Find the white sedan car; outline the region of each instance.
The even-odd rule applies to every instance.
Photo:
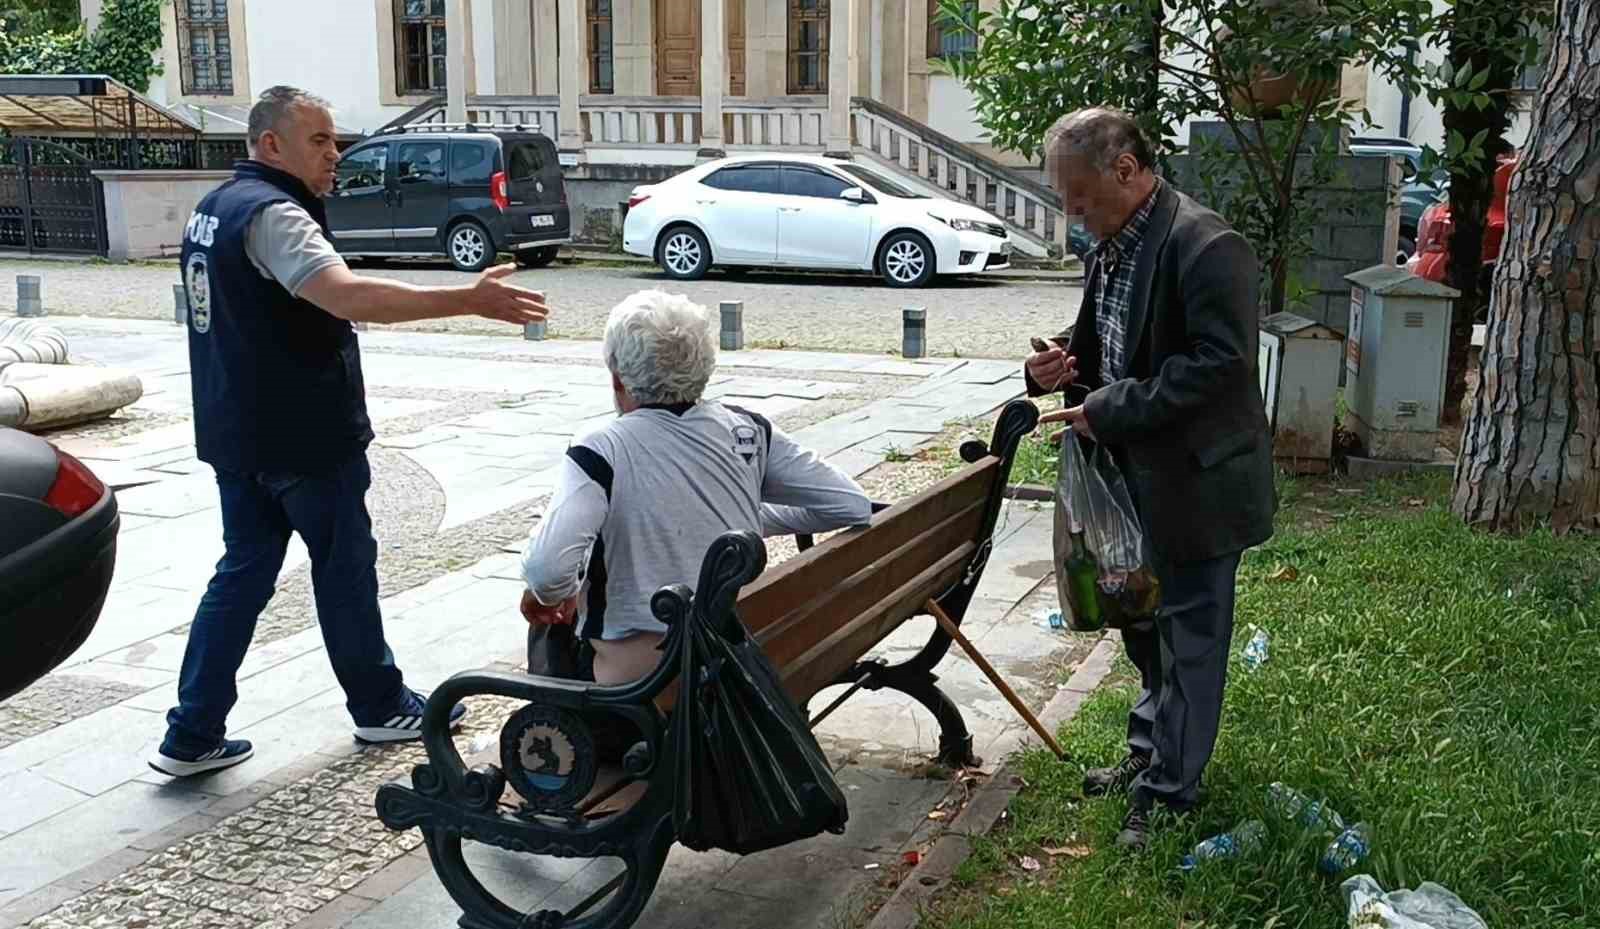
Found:
[[[711,267],[769,267],[860,270],[878,273],[893,287],[918,287],[930,283],[936,274],[972,274],[1008,268],[1012,249],[1004,225],[991,214],[970,205],[919,194],[876,171],[851,161],[799,155],[726,158],[706,163],[657,184],[637,187],[631,194],[623,232],[625,251],[653,259],[674,279],[700,279]]]

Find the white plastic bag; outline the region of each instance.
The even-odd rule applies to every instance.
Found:
[[[1154,615],[1159,605],[1159,585],[1149,564],[1141,524],[1120,469],[1106,448],[1069,432],[1062,437],[1058,480],[1056,485],[1053,541],[1058,599],[1072,629],[1089,632],[1107,625],[1119,628]]]
[[[1439,884],[1424,881],[1415,891],[1400,889],[1387,894],[1371,875],[1356,875],[1340,885],[1348,902],[1348,929],[1488,929],[1484,920],[1455,894]]]

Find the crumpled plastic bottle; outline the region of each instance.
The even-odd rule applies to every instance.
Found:
[[[1207,839],[1197,844],[1191,853],[1183,858],[1179,866],[1180,870],[1187,872],[1195,870],[1202,861],[1246,857],[1252,854],[1263,845],[1266,835],[1266,826],[1259,820],[1250,820],[1241,823],[1231,831]]]
[[[1254,672],[1269,660],[1270,636],[1264,629],[1258,627],[1242,651],[1241,658],[1243,664],[1247,671]]]
[[[1342,832],[1330,843],[1319,861],[1319,870],[1326,875],[1336,875],[1353,868],[1365,861],[1370,853],[1371,845],[1371,836],[1370,827],[1364,823],[1357,823]]]
[[[1295,822],[1305,828],[1337,834],[1344,832],[1347,827],[1343,817],[1323,800],[1314,801],[1299,791],[1280,782],[1276,782],[1268,787],[1269,807],[1285,821]]]

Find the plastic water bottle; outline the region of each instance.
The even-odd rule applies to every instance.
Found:
[[[1193,871],[1202,861],[1246,857],[1255,852],[1264,842],[1266,834],[1265,824],[1258,820],[1252,820],[1241,823],[1234,830],[1207,839],[1196,845],[1191,854],[1185,856],[1179,866],[1182,871]]]
[[[1319,862],[1319,870],[1326,875],[1336,875],[1355,867],[1363,862],[1370,853],[1371,839],[1369,827],[1364,823],[1358,823],[1341,832],[1328,846]]]
[[[1259,669],[1269,658],[1270,637],[1266,631],[1258,627],[1246,645],[1242,653],[1242,661],[1247,671],[1253,672]]]
[[[1280,782],[1276,782],[1268,787],[1269,807],[1285,821],[1296,822],[1306,829],[1342,833],[1347,828],[1343,818],[1323,800],[1314,801],[1299,791]]]

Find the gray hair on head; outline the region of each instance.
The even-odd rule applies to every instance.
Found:
[[[610,312],[604,338],[604,352],[607,365],[636,403],[643,405],[698,402],[716,366],[717,345],[709,312],[683,295],[672,295],[659,290],[645,290],[627,297]]]
[[[1066,155],[1086,157],[1101,171],[1109,171],[1123,154],[1132,155],[1142,169],[1149,169],[1154,163],[1152,148],[1145,134],[1134,119],[1124,112],[1109,108],[1091,108],[1070,113],[1058,120],[1048,131],[1046,138],[1046,153],[1056,157]]]
[[[281,131],[285,119],[293,107],[301,105],[327,110],[332,110],[328,101],[307,91],[287,85],[276,85],[262,92],[251,109],[248,118],[247,145],[252,151],[257,147],[263,134],[269,131]]]

